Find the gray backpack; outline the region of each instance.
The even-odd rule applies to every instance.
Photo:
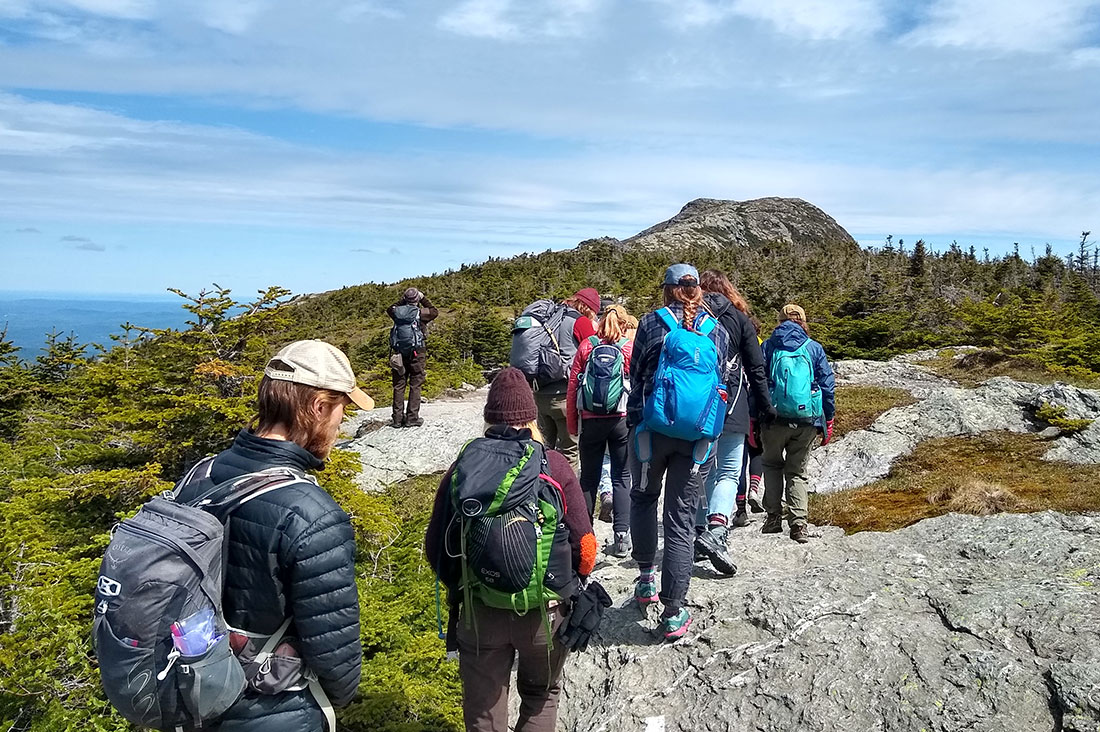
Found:
[[[403,304],[395,307],[393,312],[394,322],[390,335],[390,345],[392,350],[398,353],[406,353],[423,350],[426,344],[425,336],[420,323],[421,313],[419,306],[415,304]]]
[[[289,468],[272,468],[215,485],[209,480],[213,457],[200,461],[172,491],[150,499],[134,516],[116,525],[102,561],[95,594],[93,634],[103,688],[110,702],[121,715],[137,726],[165,730],[189,730],[207,727],[235,703],[247,686],[264,694],[263,685],[269,682],[275,652],[290,623],[290,619],[257,650],[250,639],[240,655],[235,654],[222,610],[222,592],[228,544],[224,523],[236,508],[259,495],[312,478]],[[183,655],[173,641],[173,624],[201,614],[207,614],[211,637],[209,647],[196,655]],[[204,480],[210,485],[193,500],[183,504],[174,500],[180,489],[194,480]],[[316,679],[300,668],[294,681],[319,689]]]
[[[509,364],[517,368],[538,386],[549,384],[567,379],[572,362],[577,350],[577,345],[573,337],[573,328],[581,313],[565,304],[556,304],[550,300],[538,300],[526,307],[513,326]]]

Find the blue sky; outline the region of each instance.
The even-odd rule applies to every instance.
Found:
[[[672,215],[694,197],[800,196],[826,210],[863,243],[878,243],[888,234],[945,248],[952,240],[1005,252],[1012,243],[1069,252],[1084,229],[1100,229],[1100,0],[427,0],[192,0],[0,0],[0,290],[91,292],[162,292],[170,286],[193,290],[215,281],[242,294],[275,283],[303,293],[436,271],[493,256],[568,247],[595,235],[626,237]]]

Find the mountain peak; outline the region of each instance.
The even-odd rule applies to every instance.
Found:
[[[841,243],[857,246],[853,237],[830,216],[816,206],[798,198],[766,197],[744,201],[701,198],[690,201],[672,218],[649,228],[623,241],[622,246],[650,249],[674,248],[689,244],[710,244],[715,247],[764,245],[769,243],[808,244]]]

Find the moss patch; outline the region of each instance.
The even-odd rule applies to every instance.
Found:
[[[1043,384],[1059,381],[1083,388],[1100,388],[1100,379],[1083,369],[1051,367],[1034,358],[1010,355],[994,349],[987,349],[967,353],[956,360],[954,351],[945,348],[936,359],[919,362],[941,376],[957,382],[964,386],[973,387],[991,378],[1005,376],[1020,381]]]
[[[813,523],[838,525],[850,533],[866,530],[885,531],[906,527],[922,519],[953,512],[978,514],[1051,510],[1066,512],[1100,511],[1100,467],[1047,462],[1040,459],[1050,445],[1034,435],[1022,435],[1005,432],[992,432],[973,437],[937,439],[921,443],[914,452],[897,463],[888,477],[862,488],[825,495],[811,495],[810,518]]]
[[[836,388],[836,421],[834,427],[834,439],[850,432],[867,428],[880,416],[890,409],[915,403],[915,399],[907,391],[900,389],[865,386],[841,386]]]

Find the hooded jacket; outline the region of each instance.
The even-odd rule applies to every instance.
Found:
[[[359,685],[362,661],[357,588],[355,578],[355,541],[349,517],[323,488],[305,480],[256,497],[238,508],[230,517],[227,526],[229,544],[223,606],[227,623],[234,628],[258,634],[273,634],[288,615],[293,618],[286,637],[298,639],[295,644],[308,667],[314,671],[334,707],[349,704]],[[263,696],[247,692],[210,728],[222,732],[316,732],[325,728],[324,715],[308,690]],[[210,478],[217,483],[270,467],[283,466],[305,471],[322,467],[322,462],[296,443],[262,438],[242,429],[231,447],[215,457]],[[188,489],[199,486],[195,483],[180,490],[181,501],[193,498]]]
[[[814,426],[824,430],[825,422],[833,420],[835,413],[835,378],[824,351],[820,344],[812,340],[798,324],[792,321],[784,321],[779,324],[763,346],[763,354],[769,377],[769,385],[774,386],[770,379],[772,356],[777,351],[795,351],[808,340],[809,344],[808,349],[814,372],[813,381],[814,386],[820,389],[822,396],[823,418],[815,421]]]
[[[733,401],[726,417],[723,433],[749,434],[750,417],[755,419],[760,405],[770,404],[767,374],[757,334],[750,318],[739,310],[721,293],[706,292],[704,296],[704,304],[729,334],[729,344],[727,354],[727,391]]]

